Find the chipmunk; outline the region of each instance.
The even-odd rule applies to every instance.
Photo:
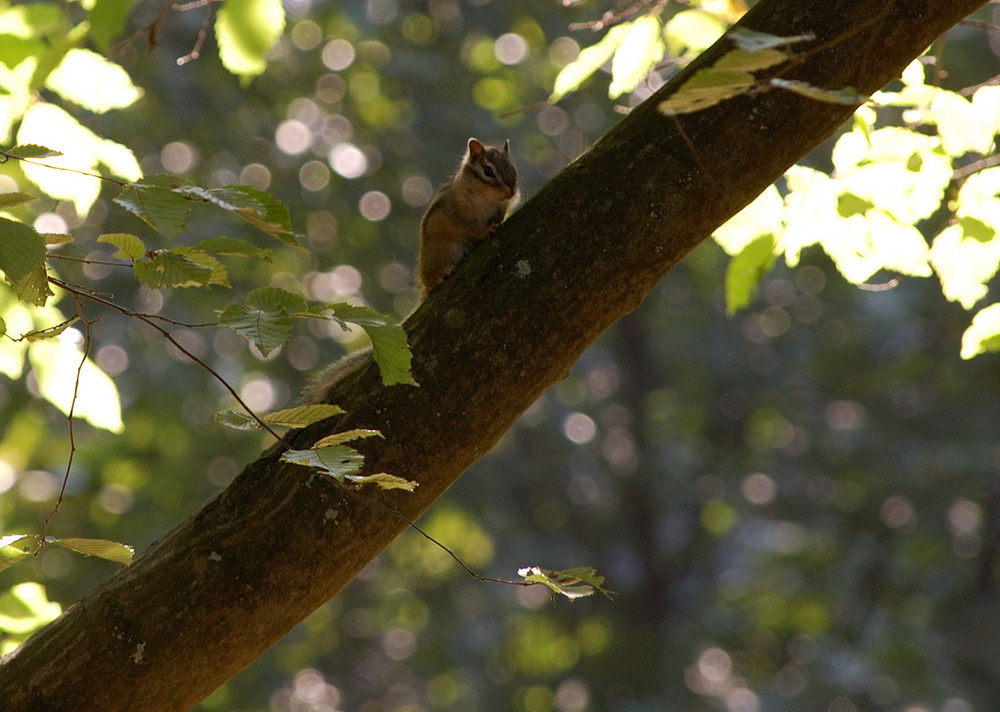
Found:
[[[452,274],[471,249],[499,227],[517,200],[517,171],[510,157],[509,140],[500,148],[486,145],[474,138],[469,138],[465,155],[454,178],[438,190],[421,219],[417,275],[422,301]],[[368,361],[371,351],[370,347],[348,355],[323,370],[304,391],[302,403],[314,403],[322,401],[329,390]]]
[[[509,140],[500,148],[485,145],[474,138],[470,138],[464,158],[454,178],[436,193],[421,221],[417,277],[424,299],[450,276],[472,248],[499,227],[517,199],[517,172],[510,158]]]

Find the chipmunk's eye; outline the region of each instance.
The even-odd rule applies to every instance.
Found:
[[[486,177],[491,178],[495,177],[495,172],[492,166],[487,165],[483,168],[483,172]]]

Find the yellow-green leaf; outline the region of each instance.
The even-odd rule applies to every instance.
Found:
[[[285,18],[281,0],[226,0],[218,14],[215,26],[221,61],[226,68],[245,82],[263,73],[267,66],[264,56],[279,39],[284,30]]]
[[[612,80],[609,87],[609,97],[613,99],[636,88],[648,75],[654,66],[662,59],[665,49],[661,34],[661,27],[658,17],[646,15],[633,22],[619,44],[612,62]]]
[[[68,100],[92,112],[103,113],[111,109],[121,108],[131,105],[142,95],[142,91],[133,85],[128,73],[119,65],[109,61],[95,52],[85,49],[70,49],[56,69],[46,79],[46,87]]]
[[[48,540],[49,545],[59,546],[88,556],[92,556],[124,564],[130,564],[134,555],[134,548],[128,545],[108,540],[83,538],[63,538]]]
[[[969,359],[981,353],[992,351],[1000,351],[1000,304],[993,304],[983,309],[975,315],[970,326],[964,333],[962,338],[961,355],[962,359]]]

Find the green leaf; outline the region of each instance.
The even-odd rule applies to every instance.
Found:
[[[569,93],[579,88],[581,84],[603,65],[613,55],[628,31],[629,23],[624,23],[611,28],[608,32],[598,43],[582,50],[576,59],[561,70],[555,79],[553,91],[549,98],[549,103],[555,103]]]
[[[284,32],[285,18],[281,0],[227,0],[218,13],[215,28],[220,57],[225,67],[232,73],[240,77],[243,84],[263,73],[267,66],[264,56],[274,45]]]
[[[111,256],[116,258],[132,260],[133,262],[137,262],[143,259],[146,254],[146,248],[142,241],[136,236],[128,233],[109,233],[98,236],[98,243],[110,244],[119,249]]]
[[[17,563],[33,553],[37,548],[37,541],[32,535],[17,534],[0,536],[0,571],[1,571]]]
[[[184,247],[172,251],[177,254],[184,257],[191,262],[204,268],[210,271],[207,281],[205,281],[204,286],[215,285],[230,287],[228,276],[228,272],[223,264],[216,258],[200,250]]]
[[[572,600],[592,595],[596,589],[610,598],[612,594],[602,587],[605,578],[597,573],[592,567],[578,567],[565,570],[554,571],[534,566],[519,568],[517,574],[529,582],[545,585],[553,591]]]
[[[716,61],[712,68],[719,71],[734,72],[754,72],[769,68],[787,61],[790,57],[783,51],[772,49],[766,49],[749,51],[741,49],[734,49],[726,53]]]
[[[319,448],[339,445],[356,440],[371,437],[382,437],[381,431],[370,429],[353,429],[325,437],[313,444],[313,448]]]
[[[183,196],[168,188],[149,184],[145,181],[126,187],[113,201],[137,216],[169,240],[185,229],[191,209],[191,203]]]
[[[266,248],[259,248],[244,240],[222,236],[197,241],[191,249],[219,255],[237,256],[255,258],[269,261],[273,250]]]
[[[22,301],[40,307],[44,305],[49,297],[54,295],[49,285],[47,272],[44,265],[34,270],[24,277],[14,288],[15,295]]]
[[[371,339],[374,358],[380,370],[383,384],[388,386],[397,384],[418,385],[412,376],[410,369],[412,355],[407,345],[405,332],[398,323],[379,313],[366,307],[342,303],[332,303],[306,312],[301,312],[299,316],[332,319],[342,322],[355,323],[362,327]]]
[[[344,483],[346,477],[357,473],[363,463],[364,459],[362,455],[352,448],[342,445],[331,446],[306,450],[288,450],[280,457],[283,461],[313,468],[331,477],[339,482]]]
[[[609,97],[613,99],[633,90],[645,79],[656,64],[662,59],[665,49],[661,33],[660,19],[652,15],[646,15],[633,22],[619,44],[612,62],[612,80],[609,87]]]
[[[981,353],[1000,351],[1000,304],[992,304],[979,311],[974,317],[971,324],[962,336],[961,356],[964,359],[969,359]]]
[[[44,267],[45,257],[45,247],[44,240],[32,227],[20,222],[0,217],[0,269],[12,285],[16,286],[35,270]]]
[[[15,192],[0,193],[0,210],[4,210],[36,200],[37,198],[29,194],[15,191]]]
[[[209,285],[213,277],[213,267],[201,263],[180,251],[161,250],[154,252],[150,259],[134,263],[134,268],[137,279],[151,288],[170,287],[191,287],[196,286],[205,287]]]
[[[121,418],[120,401],[114,382],[89,358],[85,359],[76,343],[69,339],[46,339],[32,343],[28,350],[29,360],[36,373],[39,393],[67,416],[72,406],[74,416],[85,420],[96,427],[120,434],[124,428]],[[72,400],[76,392],[75,404]]]
[[[988,293],[988,284],[1000,267],[1000,241],[994,240],[983,241],[965,232],[965,227],[971,224],[975,229],[984,224],[967,218],[948,226],[935,237],[930,253],[930,263],[940,280],[943,294],[947,299],[958,302],[966,309],[970,309]]]
[[[2,152],[7,157],[18,159],[45,158],[64,155],[60,152],[46,147],[33,144],[26,144],[24,145],[17,145]]]
[[[125,544],[107,540],[83,538],[64,538],[58,539],[48,538],[47,543],[51,545],[63,547],[88,556],[92,556],[127,565],[131,563],[134,553],[134,548]]]
[[[292,329],[289,314],[301,311],[306,302],[299,296],[278,288],[268,287],[253,290],[243,303],[231,304],[220,313],[219,323],[230,328],[256,345],[263,355],[267,355],[274,349],[286,343],[291,334]]]
[[[237,210],[238,215],[252,225],[270,236],[302,251],[305,251],[298,243],[292,230],[290,214],[286,206],[269,194],[249,186],[229,186],[228,188],[243,192],[261,206],[262,211],[248,207]]]
[[[337,406],[324,404],[317,404],[313,405],[298,406],[273,412],[264,416],[262,420],[271,425],[276,425],[294,428],[302,428],[336,415],[343,414],[344,410]]]
[[[727,314],[731,316],[741,309],[748,305],[762,278],[770,271],[776,258],[776,241],[772,234],[758,236],[730,261],[726,271],[726,294]]]

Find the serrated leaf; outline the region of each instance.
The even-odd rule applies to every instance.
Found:
[[[19,300],[32,304],[39,307],[44,306],[47,300],[53,294],[48,282],[48,275],[44,265],[25,276],[13,289],[15,294]]]
[[[726,99],[739,95],[755,84],[755,77],[747,72],[723,71],[707,67],[696,72],[694,76],[680,87],[678,91],[659,104],[659,109],[664,115],[671,116],[695,112],[715,105]]]
[[[197,241],[191,248],[208,253],[220,255],[248,257],[269,261],[273,250],[266,248],[259,248],[244,240],[222,236]]]
[[[269,413],[262,418],[267,424],[294,428],[302,428],[346,412],[341,408],[335,405],[319,404],[298,406]]]
[[[410,369],[412,355],[407,345],[405,332],[398,323],[377,312],[366,307],[342,303],[331,303],[320,308],[300,313],[301,316],[317,317],[336,320],[340,322],[349,322],[357,324],[362,327],[371,339],[374,358],[380,370],[383,385],[393,385],[397,384],[418,385],[412,376]]]
[[[108,540],[84,538],[62,538],[60,539],[50,539],[46,542],[51,545],[58,546],[89,556],[93,556],[107,560],[129,565],[134,555],[134,548],[121,543]]]
[[[772,48],[785,46],[802,42],[811,41],[816,39],[815,35],[809,33],[787,37],[783,37],[739,27],[730,32],[730,38],[737,47],[748,52],[758,52]]]
[[[264,356],[288,341],[292,330],[289,314],[299,310],[305,305],[305,301],[299,296],[278,288],[268,287],[254,290],[249,294],[244,302],[230,305],[220,312],[219,323],[230,328],[256,345]]]
[[[109,233],[98,236],[98,243],[110,244],[118,249],[112,256],[116,258],[132,260],[134,262],[142,260],[146,253],[146,248],[143,242],[137,236],[126,233]]]
[[[855,105],[863,103],[867,98],[851,87],[847,87],[837,90],[824,89],[802,81],[773,78],[768,81],[773,86],[786,89],[815,100],[838,104]]]
[[[17,159],[44,158],[62,156],[62,152],[42,146],[33,144],[25,144],[15,146],[2,152],[6,156]]]
[[[245,193],[263,208],[263,212],[248,208],[239,209],[236,214],[261,231],[301,251],[305,250],[298,242],[292,230],[290,213],[285,205],[271,195],[250,186],[242,185],[238,186],[227,186],[227,188]]]
[[[385,473],[379,473],[371,475],[346,475],[345,479],[355,484],[375,484],[381,489],[386,490],[401,489],[412,493],[420,483],[407,480]]]
[[[255,430],[260,428],[259,423],[251,416],[243,411],[223,410],[215,413],[214,418],[215,422],[233,429],[242,431]]]
[[[280,459],[290,463],[310,467],[330,476],[339,482],[344,483],[346,476],[356,474],[365,460],[362,455],[352,448],[342,445],[304,450],[294,450],[286,451]]]
[[[45,257],[45,242],[34,229],[24,223],[0,217],[0,269],[12,285],[16,286],[35,270],[44,267]]]
[[[354,429],[327,436],[314,443],[313,447],[318,448],[339,445],[356,440],[371,437],[383,437],[380,431],[372,429]]]
[[[0,193],[0,210],[4,210],[37,200],[36,197],[26,193],[14,191],[15,192]]]
[[[160,233],[163,237],[169,240],[185,229],[191,209],[191,203],[181,195],[168,188],[139,183],[128,186],[113,201],[134,214]]]
[[[962,359],[970,359],[981,353],[1000,351],[1000,304],[992,304],[979,311],[973,318],[971,325],[965,331],[962,338],[961,355]]]
[[[151,288],[168,287],[176,287],[209,286],[214,272],[212,268],[178,251],[164,251],[156,251],[150,259],[135,263],[134,268],[137,278]]]
[[[209,270],[209,275],[207,280],[203,286],[218,285],[229,288],[228,272],[224,265],[216,258],[202,251],[191,248],[179,248],[173,251],[173,252],[186,258],[196,264]]]
[[[283,34],[285,18],[281,0],[228,0],[219,11],[215,25],[216,36],[219,46],[220,59],[228,70],[241,78],[241,82],[245,84],[251,79],[263,73],[267,66],[264,56]]]

